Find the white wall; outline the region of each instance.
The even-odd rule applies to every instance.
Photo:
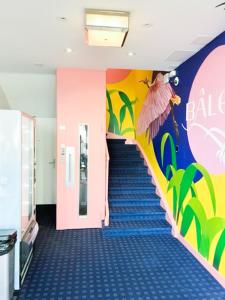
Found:
[[[36,117],[36,130],[37,134],[36,139],[37,165],[36,204],[50,204],[55,203],[55,170],[51,164],[49,166],[49,161],[53,160],[56,157],[54,152],[55,150],[56,102],[56,78],[54,74],[38,74],[16,73],[0,73],[0,109],[13,109],[22,111]]]
[[[0,85],[2,88],[8,101],[9,105],[12,109],[20,110],[28,113],[34,116],[43,118],[44,117],[55,117],[56,113],[55,103],[56,95],[56,80],[54,74],[38,74],[16,73],[0,73]]]
[[[0,87],[0,109],[9,109],[10,107],[8,101],[4,92],[1,86]]]

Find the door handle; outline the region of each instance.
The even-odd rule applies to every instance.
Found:
[[[75,152],[74,147],[66,147],[66,181],[65,183],[67,187],[73,187],[74,185],[74,166],[75,162],[74,160]]]

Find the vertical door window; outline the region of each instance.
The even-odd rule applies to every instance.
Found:
[[[79,215],[82,216],[86,216],[87,214],[87,208],[88,194],[87,190],[88,178],[88,125],[86,124],[80,124],[79,128],[79,132],[80,152],[80,171],[79,194]]]

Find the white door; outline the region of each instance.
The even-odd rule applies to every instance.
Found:
[[[36,174],[36,204],[56,204],[56,185],[55,181],[56,177],[55,161],[56,155],[56,118],[37,118],[36,121]]]

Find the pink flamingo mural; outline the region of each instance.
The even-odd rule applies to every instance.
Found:
[[[169,83],[164,83],[164,77],[162,73],[158,73],[155,79],[152,84],[147,78],[140,81],[147,85],[149,89],[141,112],[139,116],[137,127],[137,133],[140,134],[146,131],[146,136],[148,136],[148,142],[156,136],[159,130],[160,126],[162,126],[167,118],[170,112],[172,113],[172,118],[176,136],[179,141],[179,134],[178,125],[175,118],[174,113],[173,106],[174,104],[179,105],[181,101],[180,97],[176,95],[174,91]]]

